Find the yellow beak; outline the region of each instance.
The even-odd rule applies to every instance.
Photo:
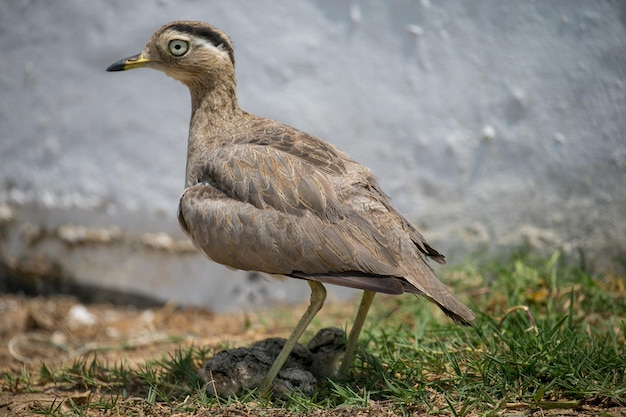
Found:
[[[121,71],[133,69],[143,67],[147,65],[150,61],[143,53],[139,53],[130,57],[122,59],[114,63],[107,68],[106,71]]]

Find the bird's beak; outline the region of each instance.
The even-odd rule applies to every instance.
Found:
[[[122,59],[114,63],[107,68],[106,71],[123,71],[143,67],[151,62],[146,56],[143,52],[127,58]]]

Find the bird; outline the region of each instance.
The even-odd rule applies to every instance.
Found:
[[[184,190],[179,202],[177,214],[179,224],[198,249],[211,260],[231,268],[307,280],[311,291],[310,302],[261,384],[262,390],[268,390],[295,345],[313,318],[322,307],[326,297],[325,283],[364,290],[349,336],[339,373],[348,376],[360,333],[376,292],[391,294],[413,293],[432,301],[446,314],[460,324],[471,325],[474,315],[436,276],[425,259],[445,264],[445,257],[425,240],[421,233],[395,209],[370,170],[330,143],[283,123],[246,112],[238,105],[234,47],[230,37],[220,29],[200,21],[173,21],[157,29],[141,53],[116,61],[106,71],[122,71],[145,67],[161,71],[188,87],[191,97],[191,118],[189,128]]]
[[[266,352],[261,349],[256,349],[249,347],[241,347],[233,349],[222,350],[205,362],[198,372],[198,375],[207,383],[206,390],[209,395],[218,395],[224,397],[234,396],[240,394],[245,390],[253,389],[259,386],[273,362]]]
[[[272,364],[279,355],[287,340],[283,338],[269,338],[254,342],[251,346],[222,350],[205,362],[198,374],[207,384],[206,389],[208,394],[226,397],[241,394],[245,391],[259,387]],[[326,379],[336,376],[338,369],[337,365],[345,349],[345,332],[337,328],[322,328],[309,342],[306,348],[297,342],[286,362],[272,383],[272,392],[276,398],[284,398],[297,391],[309,396],[314,395],[315,387]]]
[[[338,365],[345,351],[346,343],[345,344],[346,335],[343,330],[335,327],[330,327],[319,330],[307,344],[306,350],[301,344],[296,344],[289,357],[288,362],[294,362],[313,374],[313,376],[319,380],[335,377],[337,375],[339,367]],[[269,338],[254,343],[250,346],[253,348],[259,348],[266,352],[271,358],[277,358],[288,339],[281,338]]]
[[[317,379],[319,381],[337,376],[339,369],[339,364],[346,348],[346,333],[341,329],[332,327],[322,329],[308,342],[307,347],[311,355],[311,363],[308,368]]]

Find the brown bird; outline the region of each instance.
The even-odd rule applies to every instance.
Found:
[[[341,150],[311,135],[275,121],[250,114],[240,109],[237,101],[234,50],[230,39],[224,32],[203,22],[174,21],[158,29],[141,53],[112,64],[106,71],[120,71],[143,67],[159,70],[185,84],[191,92],[192,110],[188,142],[185,190],[179,202],[178,222],[195,244],[210,259],[233,268],[281,275],[307,280],[311,288],[311,302],[261,385],[262,390],[268,389],[300,337],[325,300],[326,292],[322,282],[365,290],[347,345],[340,373],[347,374],[366,315],[375,293],[399,294],[407,292],[426,297],[457,322],[467,324],[474,319],[473,313],[440,282],[426,263],[424,257],[444,264],[444,256],[428,244],[417,229],[395,210],[368,168],[358,163]]]
[[[309,371],[319,380],[336,376],[339,369],[339,363],[345,351],[346,343],[346,334],[342,329],[330,327],[321,329],[308,343],[306,349],[299,344],[295,345],[293,350],[290,355],[288,362],[297,362],[300,366]],[[271,358],[277,358],[284,346],[287,340],[282,338],[268,338],[252,344],[250,348],[259,348],[266,352]]]

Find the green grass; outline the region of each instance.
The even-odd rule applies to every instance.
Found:
[[[503,407],[508,403],[525,403],[529,405],[559,406],[558,401],[574,404],[615,405],[624,404],[626,396],[626,350],[624,340],[626,325],[626,298],[621,277],[606,277],[595,282],[579,267],[565,264],[556,253],[551,259],[538,259],[531,256],[516,257],[506,264],[501,263],[462,269],[453,274],[464,280],[488,285],[482,295],[474,297],[478,316],[473,328],[458,328],[440,321],[432,321],[427,313],[404,297],[398,299],[394,316],[422,317],[422,323],[410,325],[405,320],[393,327],[389,323],[371,329],[364,362],[357,373],[357,383],[363,385],[374,399],[395,401],[399,404],[417,402],[429,403],[428,399],[435,393],[445,398],[445,406],[457,410],[479,409],[483,411]]]
[[[57,404],[38,412],[50,416],[73,415],[107,415],[129,410],[127,401],[141,399],[145,407],[158,406],[178,413],[237,406],[268,410],[279,408],[295,414],[340,407],[368,408],[374,404],[399,415],[417,413],[454,416],[496,414],[508,408],[576,408],[584,405],[601,408],[626,405],[626,295],[624,277],[609,273],[602,276],[591,276],[580,266],[556,253],[549,258],[521,253],[503,261],[464,266],[441,274],[478,313],[474,327],[460,327],[446,319],[431,305],[409,296],[380,298],[375,301],[353,369],[353,379],[346,381],[331,381],[312,398],[295,396],[286,401],[275,401],[252,392],[238,398],[220,399],[207,396],[195,370],[213,351],[201,346],[180,348],[164,359],[147,362],[138,367],[101,362],[96,355],[78,359],[70,366],[57,368],[41,365],[38,376],[27,373],[3,375],[2,391],[35,392],[43,385],[112,394],[108,396],[95,395],[82,403],[61,407]]]

